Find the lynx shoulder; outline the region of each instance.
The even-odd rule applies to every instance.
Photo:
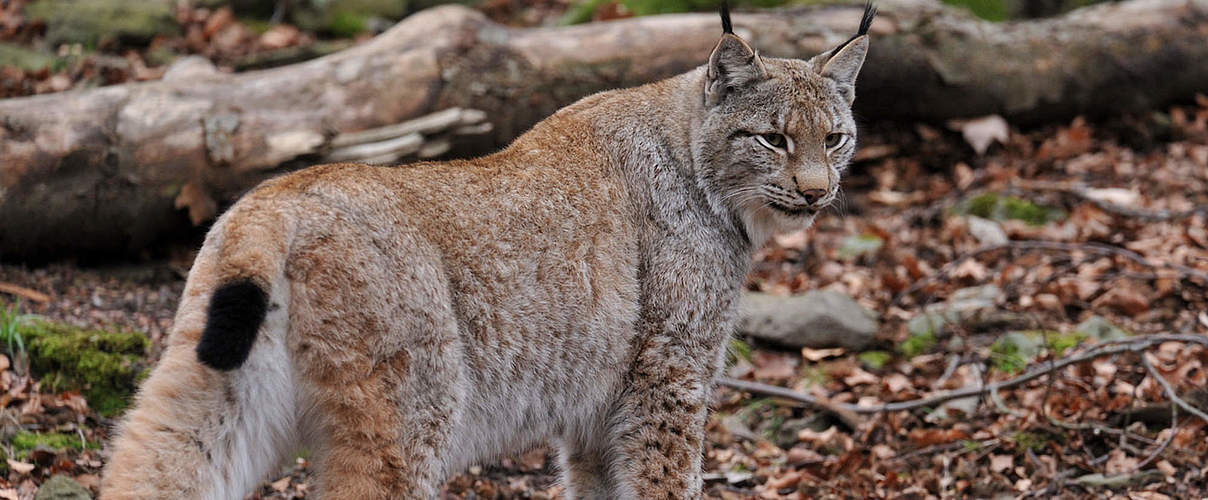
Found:
[[[753,252],[773,232],[804,227],[836,197],[840,176],[855,149],[854,84],[868,48],[869,7],[855,37],[809,60],[764,58],[734,32],[723,8],[723,35],[704,66],[661,82],[590,96],[553,114],[499,153],[473,160],[390,168],[350,164],[317,166],[267,182],[244,197],[217,221],[196,258],[162,359],[140,391],[135,407],[121,422],[102,484],[102,498],[240,499],[295,449],[312,449],[319,497],[337,499],[432,498],[450,473],[545,442],[556,444],[568,498],[700,498],[703,427],[713,377],[721,365],[739,294]]]

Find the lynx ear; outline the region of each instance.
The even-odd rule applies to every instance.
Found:
[[[737,90],[767,78],[767,71],[755,50],[743,40],[733,33],[727,3],[723,1],[720,10],[723,26],[723,35],[709,58],[705,87],[705,101],[707,106],[713,106],[721,102],[725,96]]]
[[[865,59],[869,45],[869,37],[867,33],[876,12],[876,7],[868,3],[865,8],[862,20],[857,34],[843,44],[836,47],[827,53],[815,57],[814,62],[819,74],[836,82],[850,104],[854,99],[855,82]]]

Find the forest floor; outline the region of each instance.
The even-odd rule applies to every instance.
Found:
[[[846,178],[843,202],[806,231],[779,235],[758,254],[747,287],[781,295],[828,288],[849,295],[881,317],[877,345],[863,353],[832,349],[786,349],[737,338],[724,376],[786,388],[833,403],[831,411],[792,400],[719,387],[715,393],[705,449],[705,487],[709,498],[1106,498],[1200,498],[1208,495],[1208,392],[1208,292],[1208,100],[1143,117],[1088,124],[1081,121],[1020,132],[994,120],[939,127],[871,124]],[[192,254],[182,247],[171,260],[88,268],[63,263],[40,268],[0,265],[0,309],[34,315],[83,327],[144,332],[150,340],[147,358],[130,362],[140,368],[156,358],[168,331]],[[97,403],[78,391],[54,391],[63,378],[50,371],[30,376],[18,358],[0,356],[0,469],[0,499],[27,499],[53,474],[69,475],[94,492],[114,420],[96,412]],[[445,487],[444,498],[557,498],[554,466],[543,449],[455,476]],[[878,412],[866,409],[1010,379],[1029,370],[1043,370],[1043,376],[990,393],[897,411]],[[304,498],[310,484],[308,460],[299,456],[252,498]],[[1188,334],[1192,341],[1145,342],[1160,334]],[[999,139],[981,156],[970,147],[994,136]],[[1087,360],[1053,367],[1071,354]],[[1172,394],[1189,406],[1172,408]]]
[[[844,293],[879,315],[877,344],[862,353],[833,349],[789,349],[736,338],[725,377],[786,388],[826,401],[829,408],[723,387],[716,389],[705,449],[705,488],[709,498],[1202,498],[1208,496],[1208,414],[1208,370],[1208,192],[1208,98],[1142,117],[1014,131],[994,119],[948,126],[870,124],[846,179],[844,201],[807,231],[779,235],[758,254],[748,288],[783,295],[825,288]],[[58,264],[36,269],[0,263],[0,351],[37,350],[29,357],[0,355],[0,499],[28,499],[54,475],[69,475],[94,493],[115,419],[114,398],[95,387],[112,386],[122,401],[140,371],[157,360],[181,293],[193,246],[165,250],[171,259],[97,267]],[[126,39],[48,44],[52,26],[28,12],[26,0],[0,2],[0,55],[23,63],[0,66],[0,98],[160,78],[178,56],[199,54],[226,72],[268,67],[328,53],[363,41],[390,23],[366,19],[339,36],[246,18],[224,7],[206,8],[177,3],[168,28],[131,44]],[[445,498],[552,498],[559,495],[553,463],[543,448],[459,475],[445,486]],[[131,351],[100,357],[111,377],[72,391],[71,371],[92,362],[26,366],[55,347],[31,336],[9,345],[29,324],[43,319],[95,330],[76,340],[91,347],[135,330],[149,339]],[[491,0],[479,7],[496,21],[525,26],[557,24],[567,10],[568,0]],[[305,498],[312,482],[304,455],[289,463],[252,498]],[[873,412],[878,405],[912,401],[954,390],[969,390],[979,395],[902,410]],[[1038,370],[1044,375],[989,394],[979,387]],[[599,20],[630,15],[609,1],[585,16]],[[1162,334],[1190,334],[1196,341],[1145,342]],[[1054,367],[1069,356],[1083,356],[1087,361]],[[983,155],[972,148],[995,139]],[[1172,393],[1189,407],[1172,407]]]

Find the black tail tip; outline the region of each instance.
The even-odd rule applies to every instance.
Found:
[[[732,26],[728,4],[727,0],[723,0],[719,7],[723,30],[723,34],[733,34]]]
[[[228,371],[240,367],[247,359],[255,341],[257,333],[266,316],[268,305],[268,296],[262,287],[250,280],[242,280],[224,284],[215,290],[211,298],[207,315],[206,325],[196,349],[198,360],[209,367],[219,370]]]

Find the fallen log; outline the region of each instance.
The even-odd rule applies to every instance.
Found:
[[[714,14],[670,15],[562,28],[515,29],[494,24],[475,11],[459,7],[443,7],[418,13],[366,44],[304,63],[232,75],[220,73],[197,62],[175,66],[163,80],[0,101],[0,260],[43,260],[70,255],[135,252],[159,238],[204,219],[263,178],[321,160],[333,149],[332,140],[341,134],[385,127],[453,107],[483,111],[492,128],[473,140],[456,140],[448,145],[454,155],[478,154],[497,148],[560,107],[595,91],[650,82],[699,65],[719,36]],[[867,119],[941,120],[998,113],[1017,123],[1154,108],[1208,88],[1208,44],[1208,0],[1134,0],[1085,8],[1052,20],[997,24],[981,21],[930,0],[886,1],[872,30],[875,40],[860,80],[856,110]],[[808,58],[848,37],[859,17],[860,6],[844,4],[735,15],[735,29],[767,55]]]

